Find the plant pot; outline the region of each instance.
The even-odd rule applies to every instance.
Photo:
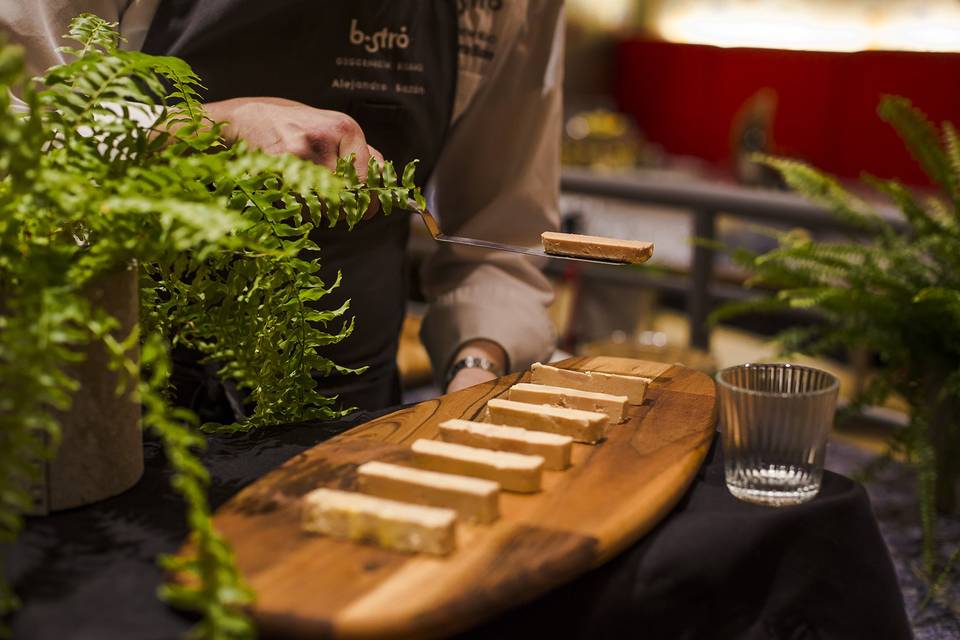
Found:
[[[74,394],[71,410],[56,414],[61,427],[62,439],[55,459],[45,465],[44,482],[34,490],[36,511],[42,513],[75,507],[98,501],[125,491],[140,479],[144,468],[141,424],[141,408],[135,390],[135,381],[129,381],[123,394],[116,394],[121,373],[109,370],[107,350],[99,343],[87,347],[84,360],[69,367],[68,373],[80,382],[80,389]],[[114,336],[119,340],[126,338],[138,322],[138,270],[135,264],[126,269],[104,275],[93,282],[86,291],[88,298],[118,320],[120,325]],[[139,349],[130,356],[139,361]]]

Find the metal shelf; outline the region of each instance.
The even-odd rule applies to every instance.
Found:
[[[617,199],[640,204],[665,206],[676,210],[678,215],[693,216],[692,237],[715,241],[717,216],[724,215],[771,224],[798,225],[814,231],[843,231],[857,236],[857,231],[825,209],[793,193],[767,189],[753,188],[693,177],[667,178],[663,172],[638,170],[620,174],[605,174],[583,169],[567,168],[562,172],[561,189],[563,193]],[[752,294],[735,285],[715,282],[715,250],[698,243],[694,248],[688,276],[648,276],[635,280],[657,288],[686,292],[691,346],[709,351],[709,332],[706,321],[716,299],[748,299]],[[907,228],[899,211],[889,206],[876,206],[878,213],[896,228]],[[593,277],[602,279],[619,278],[610,272],[592,272]]]

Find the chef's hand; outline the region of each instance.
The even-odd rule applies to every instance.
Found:
[[[208,103],[204,106],[212,120],[226,123],[222,132],[228,144],[242,139],[248,145],[271,154],[291,153],[303,159],[335,169],[338,158],[345,158],[353,154],[355,167],[362,181],[366,178],[368,161],[371,156],[383,163],[383,156],[366,142],[364,134],[357,122],[344,113],[314,108],[291,100],[267,97],[246,97]],[[377,197],[372,199],[365,217],[369,218],[377,212],[379,205]]]
[[[456,362],[468,356],[483,357],[495,365],[499,370],[504,371],[506,364],[506,353],[500,345],[492,341],[486,340],[475,340],[464,344],[454,357],[452,362]],[[450,382],[446,390],[447,393],[456,391],[497,378],[496,374],[480,368],[462,368]]]

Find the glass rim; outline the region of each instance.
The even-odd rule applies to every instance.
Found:
[[[714,377],[717,384],[734,392],[762,397],[779,398],[807,398],[825,395],[839,391],[839,379],[833,374],[822,369],[805,365],[786,363],[745,363],[724,368],[716,373]],[[802,370],[820,373],[828,377],[830,382],[825,388],[807,391],[791,392],[767,391],[752,389],[731,383],[722,378],[723,374],[738,369],[747,369],[753,367],[767,367],[796,370]]]

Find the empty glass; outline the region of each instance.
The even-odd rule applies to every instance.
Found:
[[[813,498],[820,489],[826,443],[833,420],[839,384],[837,379],[829,373],[810,367],[787,364],[744,364],[724,369],[717,374],[720,410],[720,424],[725,462],[725,478],[728,489],[736,497],[751,502],[775,506],[798,504]]]

